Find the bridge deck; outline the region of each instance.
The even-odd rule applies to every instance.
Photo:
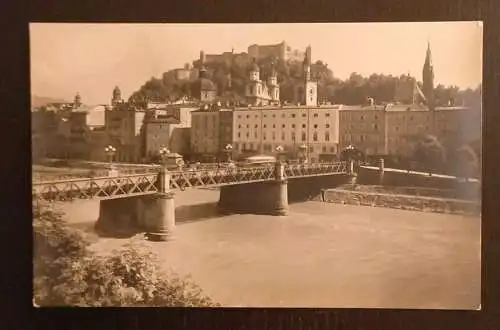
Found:
[[[34,182],[32,188],[34,198],[53,201],[57,200],[61,201],[77,199],[99,198],[104,199],[153,194],[160,191],[158,183],[158,173],[147,172],[138,174],[127,174],[114,177],[100,177],[71,179],[43,182]],[[190,169],[167,172],[170,176],[170,190],[203,187],[215,187],[269,181],[277,179],[274,165],[266,167],[240,168],[221,168],[194,170]],[[326,175],[346,174],[346,163],[333,163],[329,164],[284,165],[284,177],[288,179]]]

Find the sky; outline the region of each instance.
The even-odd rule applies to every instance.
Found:
[[[246,52],[250,44],[277,44],[284,40],[294,49],[304,50],[309,44],[312,48],[312,61],[321,60],[326,63],[336,77],[346,79],[353,71],[368,77],[372,73],[399,75],[408,73],[420,80],[428,41],[431,46],[436,84],[455,85],[461,88],[475,88],[482,80],[482,49],[483,31],[481,22],[417,22],[413,23],[336,23],[276,24],[126,24],[30,23],[31,93],[37,95],[72,100],[78,91],[84,104],[106,104],[110,102],[113,87],[119,86],[125,100],[151,77],[161,77],[162,73],[191,62],[199,57],[200,50],[204,50],[206,54],[217,54],[225,51]]]

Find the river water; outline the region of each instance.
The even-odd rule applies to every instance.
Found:
[[[310,201],[290,205],[290,215],[283,217],[247,215],[214,216],[214,203],[218,198],[218,191],[193,190],[176,193],[177,225],[174,240],[169,242],[146,242],[160,257],[165,267],[189,276],[213,298],[224,306],[267,307],[412,308],[477,309],[480,305],[480,218],[358,206],[330,204]],[[68,222],[90,233],[98,214],[98,201],[63,204],[61,208],[68,213]],[[123,245],[128,239],[99,238],[93,246],[96,250],[105,252]]]

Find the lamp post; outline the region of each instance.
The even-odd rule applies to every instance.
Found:
[[[115,148],[111,145],[109,145],[104,149],[106,154],[108,158],[108,161],[110,164],[111,165],[113,161],[113,158],[116,152],[116,148]]]
[[[227,144],[224,148],[224,150],[227,155],[226,157],[229,164],[231,161],[231,153],[233,149],[233,146],[231,144]]]
[[[280,145],[279,145],[275,148],[278,158],[277,156],[277,160],[281,162],[283,160],[281,159],[284,151],[284,147]]]
[[[308,147],[305,143],[303,144],[299,147],[301,151],[303,160],[304,164],[305,163],[307,159],[307,153]]]
[[[159,152],[161,161],[161,163],[163,166],[163,168],[166,164],[166,161],[168,157],[169,153],[170,155],[170,150],[168,148],[164,147],[162,147]]]

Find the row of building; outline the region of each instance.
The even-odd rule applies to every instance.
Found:
[[[110,105],[102,105],[91,107],[83,105],[79,94],[71,104],[58,104],[33,112],[33,149],[35,157],[74,158],[102,161],[108,159],[104,148],[110,144],[116,148],[115,160],[125,162],[150,162],[157,158],[160,148],[165,147],[190,159],[213,161],[221,157],[226,157],[229,150],[234,156],[259,153],[274,154],[278,146],[291,158],[307,158],[311,161],[331,160],[336,159],[343,148],[352,145],[369,155],[386,155],[409,156],[412,151],[412,139],[419,134],[434,134],[445,144],[478,138],[480,131],[480,112],[463,107],[433,107],[432,101],[433,69],[428,48],[423,74],[424,78],[423,92],[414,81],[412,88],[411,102],[376,105],[373,99],[367,100],[366,104],[355,106],[318,104],[317,82],[311,79],[311,49],[307,48],[304,54],[302,83],[296,86],[293,105],[286,105],[280,101],[280,88],[275,70],[266,81],[261,81],[259,68],[254,61],[250,68],[245,94],[246,106],[225,103],[218,99],[216,86],[208,77],[204,64],[207,58],[201,52],[195,99],[184,98],[174,103],[150,103],[140,106],[123,101],[118,86],[114,89]]]

